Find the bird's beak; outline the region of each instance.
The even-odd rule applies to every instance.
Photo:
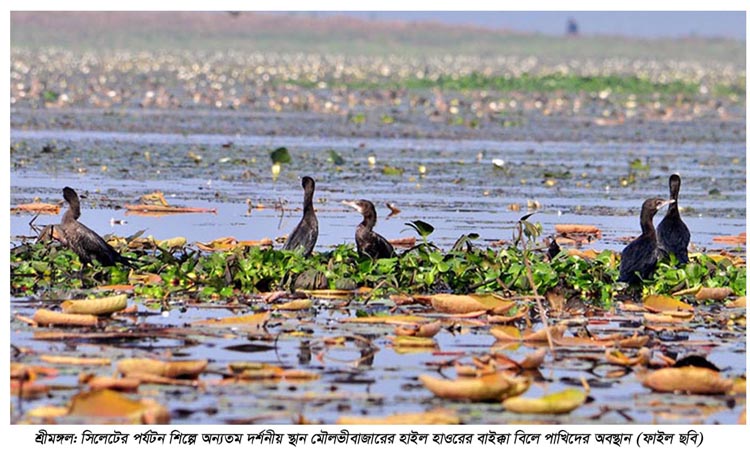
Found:
[[[361,207],[354,201],[348,201],[344,200],[343,202],[342,200],[342,204],[346,205],[354,209],[360,213],[361,213]]]
[[[668,200],[664,200],[657,204],[657,210],[662,208],[662,207],[666,206],[675,202],[675,200],[674,199],[670,199]]]

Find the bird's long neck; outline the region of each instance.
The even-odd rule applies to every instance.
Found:
[[[668,206],[668,214],[673,214],[675,213],[679,214],[678,205],[678,199],[680,187],[680,182],[674,182],[670,184],[670,199],[675,201]]]
[[[363,213],[363,220],[359,226],[365,230],[369,232],[373,229],[376,223],[377,219],[376,213],[372,211],[367,211]]]
[[[641,214],[640,220],[641,228],[643,235],[655,235],[656,233],[653,223],[653,219],[655,212],[644,211]]]
[[[313,199],[314,194],[313,190],[305,190],[304,196],[303,207],[303,216],[308,216],[314,214]]]
[[[81,213],[80,208],[80,203],[78,199],[70,199],[69,202],[69,206],[68,210],[64,214],[62,220],[65,223],[69,223],[78,219]]]

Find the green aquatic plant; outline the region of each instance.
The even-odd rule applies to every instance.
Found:
[[[482,249],[468,244],[479,237],[474,233],[461,238],[451,250],[444,252],[426,240],[393,258],[376,260],[359,256],[352,245],[340,245],[328,251],[315,253],[307,259],[298,252],[240,246],[228,251],[206,252],[188,246],[166,249],[155,247],[133,251],[120,250],[134,261],[134,270],[123,267],[103,267],[97,263],[84,269],[82,281],[76,277],[81,265],[76,255],[56,243],[26,243],[11,249],[11,295],[44,297],[46,293],[85,288],[97,285],[132,284],[136,294],[147,299],[163,300],[177,295],[201,300],[242,298],[252,294],[277,290],[294,291],[297,278],[305,272],[312,272],[316,284],[331,289],[373,288],[370,297],[381,297],[396,293],[425,294],[444,292],[457,293],[499,293],[509,296],[544,295],[553,290],[568,299],[578,299],[597,306],[608,307],[625,287],[617,282],[619,257],[609,249],[586,259],[563,250],[551,260],[536,242],[542,230],[525,217],[519,223],[518,234],[523,237],[521,246]],[[731,259],[697,254],[684,267],[669,259],[660,262],[651,280],[645,281],[644,290],[649,293],[670,294],[680,290],[698,287],[730,287],[736,295],[745,295],[746,266],[735,264]]]

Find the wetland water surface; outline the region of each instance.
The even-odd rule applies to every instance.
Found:
[[[639,234],[637,213],[644,198],[667,195],[667,175],[678,170],[682,176],[681,206],[696,250],[720,247],[711,238],[745,231],[745,156],[743,143],[667,143],[547,142],[275,136],[202,135],[54,130],[32,131],[16,130],[12,131],[12,205],[38,198],[46,202],[58,202],[62,186],[70,185],[85,194],[82,221],[99,232],[126,236],[142,230],[158,239],[184,235],[191,243],[230,235],[245,241],[288,234],[301,216],[300,175],[312,175],[317,179],[316,204],[321,229],[317,251],[352,240],[359,215],[343,208],[341,200],[364,197],[375,201],[380,218],[376,229],[390,239],[414,234],[404,230],[404,222],[420,219],[435,225],[432,241],[446,249],[463,233],[477,232],[484,247],[497,240],[511,240],[516,221],[536,204],[534,219],[548,236],[557,223],[593,224],[602,228],[603,238],[585,246],[621,250],[625,239]],[[478,324],[459,320],[436,336],[438,349],[397,349],[384,334],[392,327],[338,322],[355,314],[356,307],[333,309],[330,301],[316,300],[316,316],[290,314],[257,336],[239,331],[226,335],[210,331],[202,339],[157,337],[118,343],[81,339],[59,344],[34,340],[34,330],[13,321],[12,344],[63,354],[72,347],[76,353],[118,359],[133,356],[171,356],[182,359],[210,358],[209,369],[224,373],[229,362],[252,361],[305,369],[321,374],[321,379],[303,383],[279,381],[214,386],[198,394],[192,389],[178,389],[160,397],[177,423],[250,422],[292,423],[300,412],[308,419],[331,424],[341,416],[377,416],[442,407],[454,408],[464,423],[528,422],[531,418],[503,410],[496,404],[463,404],[434,398],[417,380],[418,376],[496,349],[519,361],[536,347],[499,344]],[[545,389],[534,385],[527,395],[538,396],[575,385],[582,372],[594,389],[595,401],[566,416],[543,415],[534,421],[573,423],[671,422],[668,400],[643,388],[632,371],[575,357],[586,351],[561,349],[568,357],[544,368]],[[693,344],[710,347],[708,358],[731,375],[744,374],[744,332],[730,333],[696,321],[675,353],[687,353]],[[244,311],[199,308],[180,298],[165,317],[140,306],[135,325],[177,328],[206,317],[223,317]],[[150,217],[127,215],[122,206],[153,190],[162,190],[171,204],[216,208],[217,214],[187,214]],[[690,396],[683,400],[703,407],[679,412],[679,421],[733,423],[738,415],[725,398]],[[594,334],[643,331],[626,317],[589,318]],[[376,351],[353,343],[323,348],[313,339],[341,335],[368,337]],[[272,178],[269,150],[285,145],[293,158],[276,179]],[[28,215],[11,216],[12,236],[31,234]],[[12,312],[29,316],[45,302],[14,300]],[[75,393],[73,375],[62,375],[56,380],[72,388],[54,393],[60,403]],[[394,307],[390,300],[374,300],[364,309],[376,313]],[[384,165],[403,169],[403,175],[384,175]],[[386,201],[397,205],[402,213],[389,218]],[[58,216],[40,216],[36,224],[57,223]],[[330,162],[330,149],[345,159],[341,166]],[[655,336],[665,344],[675,338]]]

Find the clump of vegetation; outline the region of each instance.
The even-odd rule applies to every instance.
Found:
[[[294,290],[297,277],[310,270],[322,275],[326,289],[374,288],[372,296],[385,296],[396,293],[421,294],[445,292],[456,293],[493,292],[513,296],[534,294],[527,272],[528,267],[537,292],[542,296],[552,290],[568,299],[578,299],[597,306],[608,307],[626,286],[616,282],[618,274],[618,255],[608,249],[588,259],[563,251],[551,259],[540,249],[530,251],[525,247],[477,248],[465,237],[450,251],[444,252],[430,243],[425,234],[421,243],[393,258],[376,260],[359,257],[352,245],[340,245],[329,251],[315,254],[308,258],[294,252],[254,247],[239,247],[229,251],[205,252],[187,247],[123,252],[126,256],[135,260],[135,269],[94,265],[83,272],[83,282],[75,276],[82,266],[76,255],[57,244],[24,244],[11,250],[11,293],[16,296],[35,295],[102,284],[134,284],[136,294],[148,299],[165,299],[177,295],[201,300],[222,299],[241,299],[249,294],[279,290]],[[644,281],[644,292],[666,294],[691,287],[731,287],[736,295],[745,294],[746,266],[733,264],[731,260],[699,255],[680,268],[674,261],[661,262],[651,281]]]

